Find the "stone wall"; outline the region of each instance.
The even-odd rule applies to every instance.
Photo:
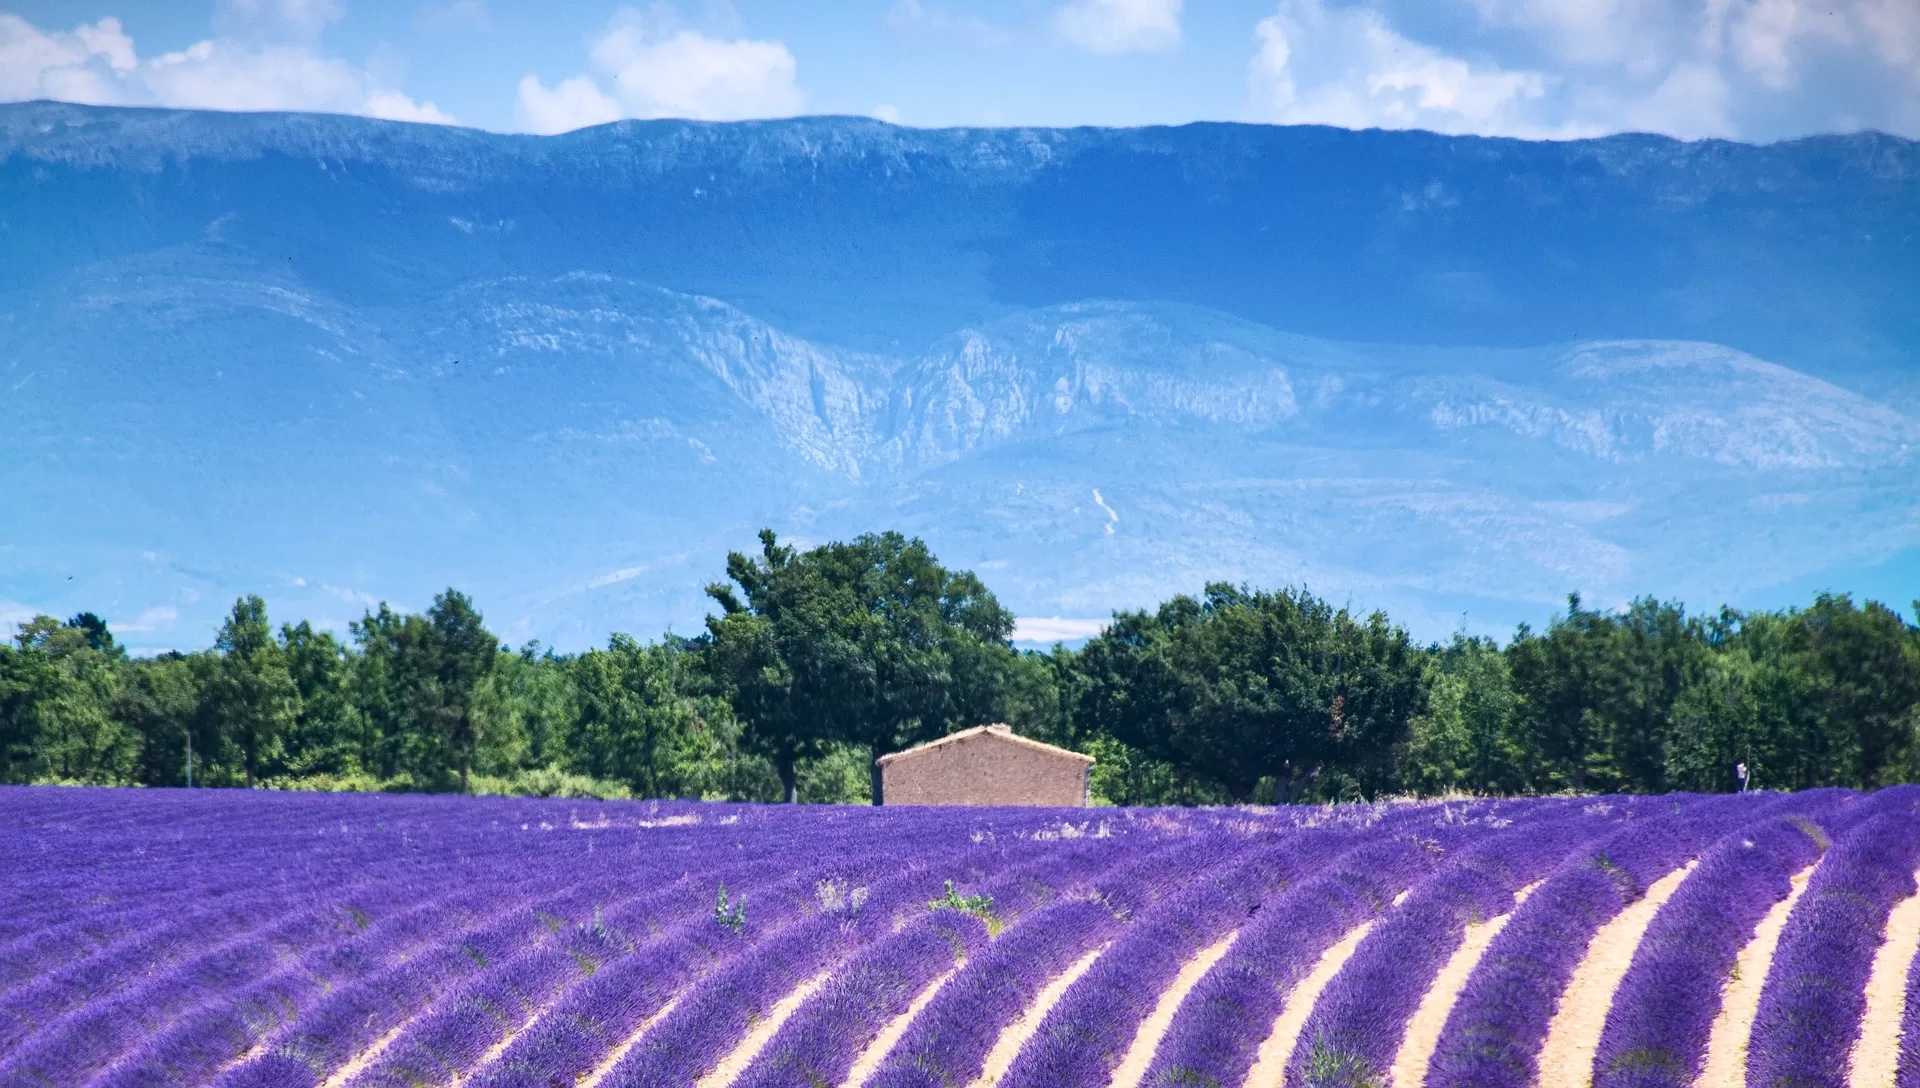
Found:
[[[1088,803],[1088,780],[1091,762],[1071,754],[1010,737],[998,727],[957,737],[889,758],[882,763],[883,802],[888,805],[1002,805],[1081,806]]]

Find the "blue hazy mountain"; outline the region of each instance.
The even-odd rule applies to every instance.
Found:
[[[101,610],[137,645],[198,645],[237,592],[262,592],[280,615],[340,623],[380,597],[415,608],[448,583],[473,591],[502,635],[580,645],[615,630],[693,629],[703,611],[699,588],[763,524],[808,541],[890,526],[925,536],[946,560],[976,568],[1022,616],[1098,616],[1220,578],[1309,587],[1410,620],[1422,634],[1540,619],[1571,589],[1603,602],[1651,591],[1708,606],[1810,585],[1880,589],[1920,543],[1920,145],[1875,133],[1754,146],[1636,136],[1558,143],[1231,125],[1129,130],[911,130],[845,117],[742,124],[624,123],[543,139],[329,116],[113,110],[38,103],[0,107],[0,609]]]

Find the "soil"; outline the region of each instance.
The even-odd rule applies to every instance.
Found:
[[[1805,889],[1815,867],[1810,865],[1792,878],[1791,892],[1764,915],[1753,935],[1737,956],[1734,971],[1722,991],[1721,1010],[1710,1032],[1705,1061],[1693,1088],[1744,1088],[1746,1051],[1768,969],[1789,915]]]
[[[1654,882],[1642,898],[1628,906],[1597,931],[1560,1001],[1538,1059],[1539,1088],[1587,1088],[1591,1085],[1594,1058],[1615,992],[1628,970],[1643,935],[1660,908],[1698,864],[1691,862]]]
[[[784,1024],[802,1005],[828,981],[832,971],[822,973],[807,981],[776,1003],[766,1016],[756,1021],[752,1029],[715,1067],[696,1081],[696,1088],[727,1088],[738,1079]]]
[[[1051,1009],[1064,995],[1068,988],[1091,968],[1105,946],[1084,956],[1047,984],[1037,995],[1033,1003],[1018,1020],[1003,1030],[984,1062],[982,1072],[968,1088],[991,1088],[997,1084],[1011,1066],[1023,1046],[1040,1028]]]
[[[1899,902],[1889,914],[1882,943],[1875,956],[1865,993],[1866,1005],[1861,1028],[1850,1057],[1849,1088],[1893,1088],[1898,1063],[1908,970],[1920,948],[1920,893]]]
[[[914,999],[906,1010],[882,1028],[854,1062],[845,1081],[844,1088],[862,1088],[903,1036],[914,1020],[958,970],[962,964],[932,982]]]
[[[1504,928],[1511,917],[1510,913],[1467,927],[1461,943],[1440,971],[1409,1022],[1390,1071],[1390,1088],[1421,1088],[1447,1018],[1475,968],[1494,939]],[[1537,883],[1521,890],[1514,896],[1516,909],[1533,890]]]
[[[1214,965],[1224,956],[1238,935],[1237,931],[1197,953],[1186,963],[1139,1028],[1128,1050],[1115,1070],[1109,1088],[1137,1088],[1146,1074],[1160,1042],[1169,1029],[1181,1005],[1191,991]]]
[[[1244,1083],[1247,1088],[1281,1088],[1286,1068],[1298,1038],[1320,994],[1344,965],[1373,926],[1371,921],[1357,927],[1337,943],[1326,950],[1314,967],[1289,994],[1269,1036],[1262,1044],[1255,1062]]]

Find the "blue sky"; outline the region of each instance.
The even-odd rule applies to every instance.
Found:
[[[1553,138],[1632,130],[1765,141],[1809,133],[1874,128],[1920,138],[1920,0],[835,0],[702,0],[624,5],[598,0],[83,0],[0,0],[0,101],[37,98],[232,109],[310,109],[472,125],[493,130],[553,132],[621,117],[682,116],[722,119],[814,113],[870,114],[912,125],[1126,125],[1211,120],[1307,122]]]

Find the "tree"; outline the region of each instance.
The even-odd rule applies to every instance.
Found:
[[[856,745],[866,751],[874,804],[883,801],[878,757],[905,745],[993,719],[1005,708],[1005,682],[1018,667],[1009,642],[1014,619],[972,573],[943,568],[922,541],[895,533],[871,534],[797,554],[765,529],[758,559],[733,552],[728,561],[729,584],[715,584],[707,590],[723,611],[709,620],[708,662],[724,680],[753,743],[773,757],[789,801],[795,799],[794,762],[834,741]]]
[[[1572,594],[1567,612],[1538,637],[1523,626],[1506,653],[1519,699],[1519,733],[1536,761],[1528,776],[1530,788],[1656,792],[1666,790],[1667,755],[1673,736],[1675,707],[1683,692],[1702,677],[1711,651],[1705,624],[1687,616],[1680,605],[1642,597],[1619,614],[1582,609],[1579,594]]]
[[[427,615],[430,638],[425,680],[419,691],[425,718],[459,764],[460,792],[468,791],[470,769],[480,736],[480,720],[475,711],[476,696],[483,681],[493,671],[500,648],[498,641],[484,626],[470,599],[451,587],[436,597]]]
[[[614,634],[605,650],[591,650],[576,658],[573,667],[579,698],[579,717],[568,743],[575,769],[592,777],[623,781],[640,797],[679,796],[694,790],[696,775],[686,773],[707,753],[701,752],[701,724],[690,699],[683,698],[674,685],[671,645],[667,644],[642,645],[628,635]]]
[[[152,658],[129,661],[120,668],[121,680],[112,712],[113,717],[142,738],[138,778],[143,784],[170,786],[187,784],[189,755],[202,767],[217,753],[219,739],[212,727],[211,716],[204,711],[203,678],[209,671],[206,655],[165,652]],[[196,771],[195,784],[207,781],[203,772]]]
[[[419,688],[428,681],[430,636],[423,616],[397,613],[384,601],[348,627],[358,649],[349,683],[353,701],[359,713],[358,762],[367,773],[388,780],[435,764],[434,753],[424,749],[427,730],[417,719]]]
[[[1875,601],[1857,607],[1849,596],[1822,593],[1807,610],[1794,612],[1789,621],[1788,645],[1811,681],[1813,706],[1824,723],[1823,733],[1846,752],[1834,776],[1845,784],[1869,790],[1899,782],[1914,744],[1915,710],[1920,704],[1920,632],[1906,624],[1899,614]]]
[[[285,739],[287,770],[296,776],[349,773],[358,769],[360,723],[350,688],[351,662],[346,648],[329,632],[316,630],[304,620],[296,625],[282,625],[279,638],[288,669],[299,697],[299,711]]]
[[[237,599],[217,638],[218,664],[213,670],[208,692],[209,707],[220,732],[241,749],[247,787],[253,788],[261,765],[274,752],[277,739],[292,725],[299,711],[299,694],[287,666],[285,654],[269,628],[264,600],[251,594]]]
[[[120,785],[132,781],[138,762],[141,737],[114,718],[111,711],[118,689],[117,667],[122,656],[102,624],[62,623],[53,617],[40,615],[20,626],[15,649],[0,655],[0,746],[4,747],[6,780],[14,782],[54,781]]]
[[[795,676],[782,647],[797,619],[787,615],[800,610],[794,549],[779,544],[772,530],[761,530],[762,553],[757,559],[731,552],[726,566],[733,585],[711,583],[705,591],[721,608],[721,615],[707,617],[709,644],[702,653],[703,666],[731,704],[745,726],[744,743],[773,761],[786,804],[798,801],[797,763],[801,758],[819,754],[829,737],[826,721],[795,687]]]
[[[1124,612],[1078,655],[1087,683],[1081,709],[1090,725],[1148,754],[1211,779],[1236,800],[1249,800],[1269,783],[1276,799],[1287,802],[1308,793],[1327,796],[1378,791],[1392,782],[1394,757],[1426,703],[1427,679],[1421,656],[1406,634],[1377,612],[1362,621],[1303,591],[1257,592],[1216,582],[1199,598],[1177,596],[1152,613]]]

